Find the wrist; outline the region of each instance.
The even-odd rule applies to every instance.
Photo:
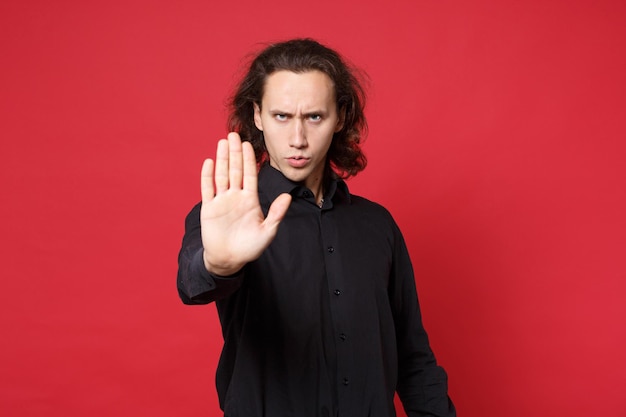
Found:
[[[243,268],[244,264],[235,264],[221,263],[211,262],[208,255],[206,249],[203,253],[203,259],[204,265],[207,271],[213,275],[222,276],[230,276],[235,274]]]

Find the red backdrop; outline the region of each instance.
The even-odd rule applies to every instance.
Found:
[[[180,304],[175,289],[176,259],[186,213],[199,198],[199,171],[202,159],[213,154],[216,141],[226,133],[224,103],[236,79],[242,57],[264,41],[312,35],[343,52],[370,75],[368,170],[349,183],[353,191],[385,204],[402,227],[411,252],[426,325],[439,360],[449,372],[451,393],[462,416],[626,416],[626,207],[624,158],[626,154],[626,3],[619,1],[439,1],[353,2],[320,0],[313,2],[110,1],[106,2],[4,0],[0,5],[0,113],[2,202],[0,206],[1,260],[0,413],[4,416],[166,416],[219,415],[213,380],[221,339],[214,306],[190,307]]]

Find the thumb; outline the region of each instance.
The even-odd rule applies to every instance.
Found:
[[[283,193],[276,198],[272,203],[269,209],[268,214],[266,218],[263,223],[268,228],[276,228],[280,222],[284,217],[288,209],[291,202],[291,195],[287,193]]]

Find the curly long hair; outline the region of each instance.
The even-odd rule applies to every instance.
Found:
[[[268,157],[262,132],[254,124],[254,104],[261,105],[266,78],[276,71],[284,70],[300,73],[315,70],[325,73],[333,82],[338,113],[343,119],[343,128],[335,133],[327,155],[327,169],[331,169],[336,175],[342,178],[353,176],[365,168],[367,160],[361,149],[361,143],[367,132],[367,122],[363,111],[366,97],[362,84],[363,74],[347,64],[337,52],[311,39],[295,39],[269,45],[252,59],[248,71],[239,84],[230,102],[230,114],[228,118],[228,130],[239,132],[242,140],[251,142],[255,151],[257,162],[263,163]]]

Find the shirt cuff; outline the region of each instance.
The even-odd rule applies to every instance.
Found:
[[[191,276],[200,278],[193,281],[197,284],[191,288],[191,298],[213,291],[229,293],[239,288],[243,279],[244,274],[243,269],[234,274],[227,276],[222,276],[210,273],[205,267],[203,257],[203,250],[201,247],[193,256],[191,260],[190,267]]]

